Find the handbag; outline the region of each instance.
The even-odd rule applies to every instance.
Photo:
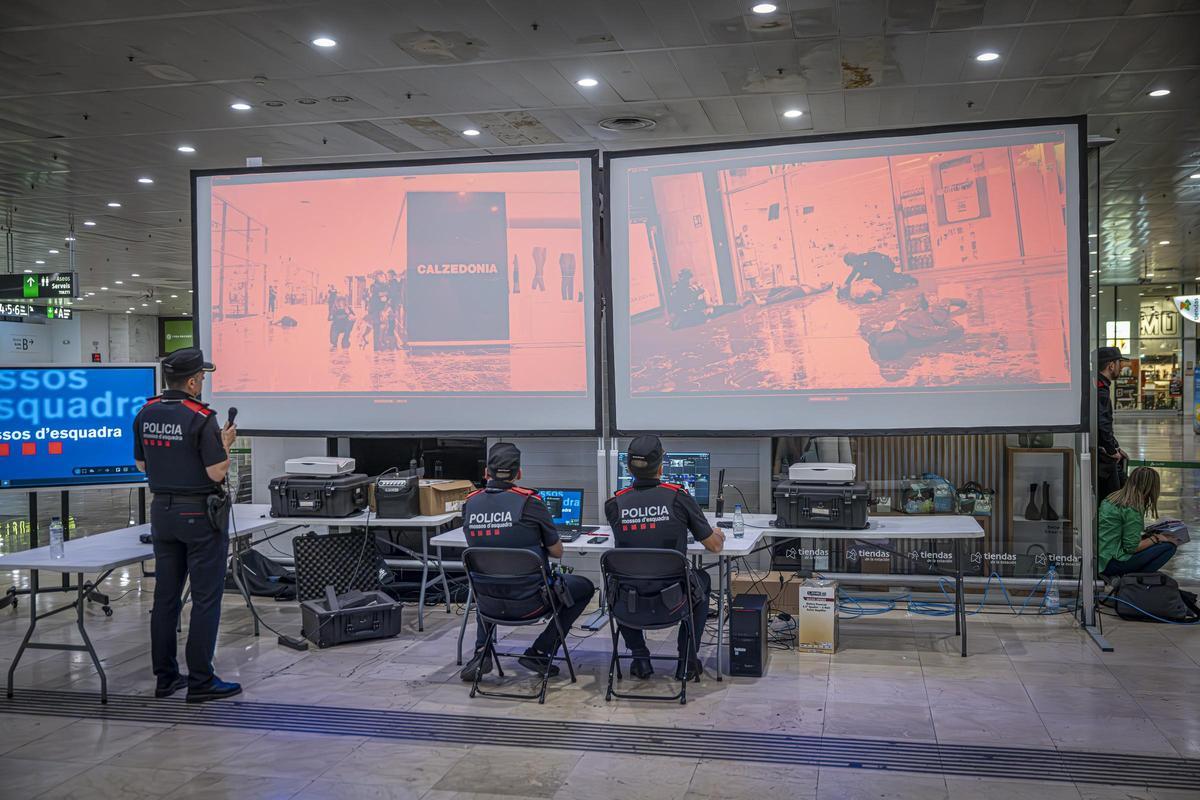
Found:
[[[993,505],[996,491],[985,488],[975,481],[968,481],[958,488],[958,513],[966,515],[991,516],[993,512]]]
[[[1132,573],[1116,577],[1112,584],[1113,588],[1106,600],[1111,599],[1115,602],[1117,613],[1123,619],[1134,621],[1164,621],[1185,623],[1200,620],[1200,615],[1190,608],[1174,579],[1160,572]]]

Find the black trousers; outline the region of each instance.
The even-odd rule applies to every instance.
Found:
[[[228,536],[213,528],[206,516],[205,501],[203,497],[180,499],[156,495],[151,506],[151,524],[155,562],[154,603],[151,616],[151,654],[154,673],[160,684],[167,684],[180,674],[178,666],[176,632],[182,605],[182,592],[185,580],[189,578],[192,607],[185,653],[188,667],[188,682],[191,689],[204,687],[215,678],[212,662],[216,644],[226,572]]]
[[[571,606],[559,609],[559,615],[564,633],[568,632],[575,622],[587,607],[594,593],[594,586],[591,581],[584,577],[571,574],[557,575],[554,579],[564,581],[574,601]],[[533,647],[541,653],[555,653],[560,642],[557,629],[552,619],[533,643]],[[477,619],[477,627],[475,649],[480,650],[487,641],[487,632],[485,624]]]
[[[1109,495],[1122,487],[1123,483],[1120,464],[1113,461],[1106,461],[1102,455],[1097,467],[1098,479],[1098,493],[1097,502],[1103,501]]]
[[[692,620],[695,639],[690,643],[690,656],[695,657],[698,651],[698,644],[704,632],[708,614],[708,596],[711,589],[711,579],[707,571],[697,569],[694,573],[699,585],[699,594],[692,608]],[[624,626],[618,625],[619,633],[633,655],[638,656],[650,655],[644,638],[644,631]],[[678,628],[677,645],[680,659],[684,659],[687,636],[686,626],[681,623]]]

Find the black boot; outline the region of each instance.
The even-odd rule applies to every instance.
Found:
[[[645,680],[652,676],[654,672],[648,649],[632,652],[634,657],[630,667],[630,674],[637,679]]]
[[[484,650],[482,649],[476,651],[473,657],[467,664],[460,673],[462,681],[467,682],[473,682],[476,677],[476,673],[483,675],[489,674],[493,668],[493,663],[490,655],[485,654]]]
[[[550,655],[541,652],[530,646],[518,660],[518,663],[530,670],[539,673],[548,672],[549,677],[554,677],[558,675],[560,671],[559,667],[553,663]]]
[[[1036,500],[1038,486],[1035,482],[1030,485],[1030,498],[1025,510],[1025,516],[1026,520],[1036,521],[1041,519],[1041,512]]]
[[[695,656],[688,659],[680,658],[675,673],[675,679],[682,681],[688,681],[697,680],[703,669],[699,660]]]

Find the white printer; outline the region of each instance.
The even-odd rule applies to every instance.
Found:
[[[353,473],[356,465],[355,459],[348,457],[326,456],[311,456],[285,460],[285,473],[289,475],[310,476],[335,476]]]
[[[856,477],[856,465],[852,463],[801,462],[792,464],[789,468],[789,480],[793,481],[827,483],[849,483],[854,481]]]

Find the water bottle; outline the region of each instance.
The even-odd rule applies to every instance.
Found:
[[[55,559],[62,559],[65,557],[64,544],[64,532],[63,525],[59,517],[53,517],[50,524],[49,529],[50,549],[51,557]]]
[[[734,511],[733,534],[734,538],[741,538],[744,536],[745,526],[743,513],[741,504],[736,504]]]
[[[1047,574],[1047,586],[1045,594],[1045,613],[1050,614],[1056,614],[1060,612],[1060,599],[1058,583],[1058,576],[1054,564],[1051,564]]]

